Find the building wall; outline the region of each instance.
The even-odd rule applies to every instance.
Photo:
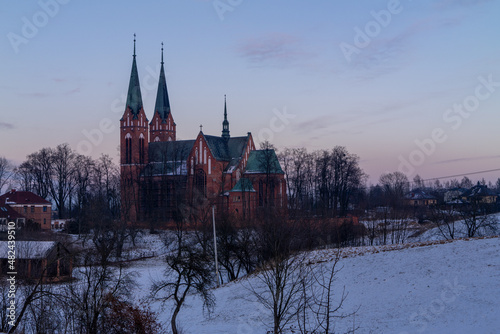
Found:
[[[51,215],[52,213],[50,204],[10,204],[11,207],[19,213],[26,217],[28,220],[32,220],[39,224],[40,224],[41,229],[46,230],[51,230]]]

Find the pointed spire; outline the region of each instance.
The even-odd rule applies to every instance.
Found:
[[[170,106],[167,87],[164,69],[163,52],[163,43],[162,41],[161,56],[161,65],[160,74],[157,93],[155,108],[155,113],[159,113],[160,117],[165,122],[170,112]]]
[[[226,99],[226,95],[224,95],[224,117],[222,134],[222,138],[227,139],[229,139],[230,138],[229,123],[227,119],[227,108]]]
[[[143,106],[141,93],[138,73],[137,68],[136,61],[135,42],[136,42],[135,35],[134,33],[134,50],[132,68],[127,97],[126,107],[130,108],[135,118]]]

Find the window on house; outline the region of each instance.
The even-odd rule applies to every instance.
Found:
[[[43,206],[43,212],[47,212],[47,206]]]
[[[24,207],[24,213],[27,213],[27,208],[29,207],[25,206]]]
[[[31,206],[31,213],[34,213],[35,211],[35,207],[33,206]]]

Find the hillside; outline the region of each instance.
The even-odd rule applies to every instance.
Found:
[[[343,268],[338,273],[336,284],[337,294],[345,287],[348,296],[342,311],[348,313],[358,309],[355,318],[342,319],[336,326],[336,332],[341,333],[358,326],[357,333],[496,333],[500,325],[500,238],[461,240],[447,243],[417,244],[401,249],[390,247],[347,248],[340,264]],[[269,312],[262,307],[248,290],[249,284],[259,284],[255,276],[221,286],[215,290],[216,308],[209,318],[204,314],[200,300],[195,297],[190,297],[180,315],[179,322],[185,333],[205,334],[222,333],[264,333],[272,326]],[[137,300],[145,297],[152,279],[161,275],[163,265],[159,258],[138,262],[132,269],[140,273],[137,282],[141,285],[136,291]],[[309,259],[316,261],[329,260],[332,256],[331,249],[309,253]],[[169,306],[162,311],[159,304],[152,304],[153,309],[160,313],[160,318],[167,324],[169,317]]]

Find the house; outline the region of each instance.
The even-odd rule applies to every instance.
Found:
[[[461,198],[462,198],[462,194],[463,194],[468,190],[465,188],[453,188],[448,190],[447,190],[444,195],[444,202],[450,204],[455,204],[462,203]]]
[[[404,198],[407,205],[416,206],[427,206],[436,205],[437,203],[437,198],[434,196],[421,189],[415,189],[406,194]]]
[[[29,191],[17,191],[14,189],[0,196],[0,223],[2,224],[8,220],[10,221],[15,220],[21,226],[31,221],[32,222],[39,224],[42,230],[47,230],[51,229],[51,203],[39,196]]]
[[[473,203],[492,204],[497,202],[498,195],[494,190],[490,189],[485,185],[481,185],[478,181],[478,184],[470,189],[464,192],[461,196],[462,200],[468,203]]]
[[[43,276],[43,282],[56,282],[71,279],[73,266],[73,261],[70,251],[59,242],[53,241],[16,241],[15,246],[16,258],[12,269],[8,260],[9,248],[8,241],[0,241],[0,256],[2,275],[6,275],[12,271],[16,272],[16,277],[24,279],[38,279]]]
[[[134,53],[125,110],[120,122],[120,159],[122,215],[126,221],[151,221],[167,223],[179,215],[179,211],[199,208],[201,203],[216,206],[217,211],[252,217],[259,207],[270,206],[286,208],[287,202],[284,175],[274,149],[256,150],[251,132],[241,136],[230,136],[226,97],[224,101],[222,131],[220,136],[210,135],[204,132],[202,126],[195,139],[178,140],[176,133],[177,125],[174,121],[169,98],[164,70],[163,53],[162,47],[161,67],[155,106],[151,122],[144,111],[136,62],[135,45],[134,39]]]

